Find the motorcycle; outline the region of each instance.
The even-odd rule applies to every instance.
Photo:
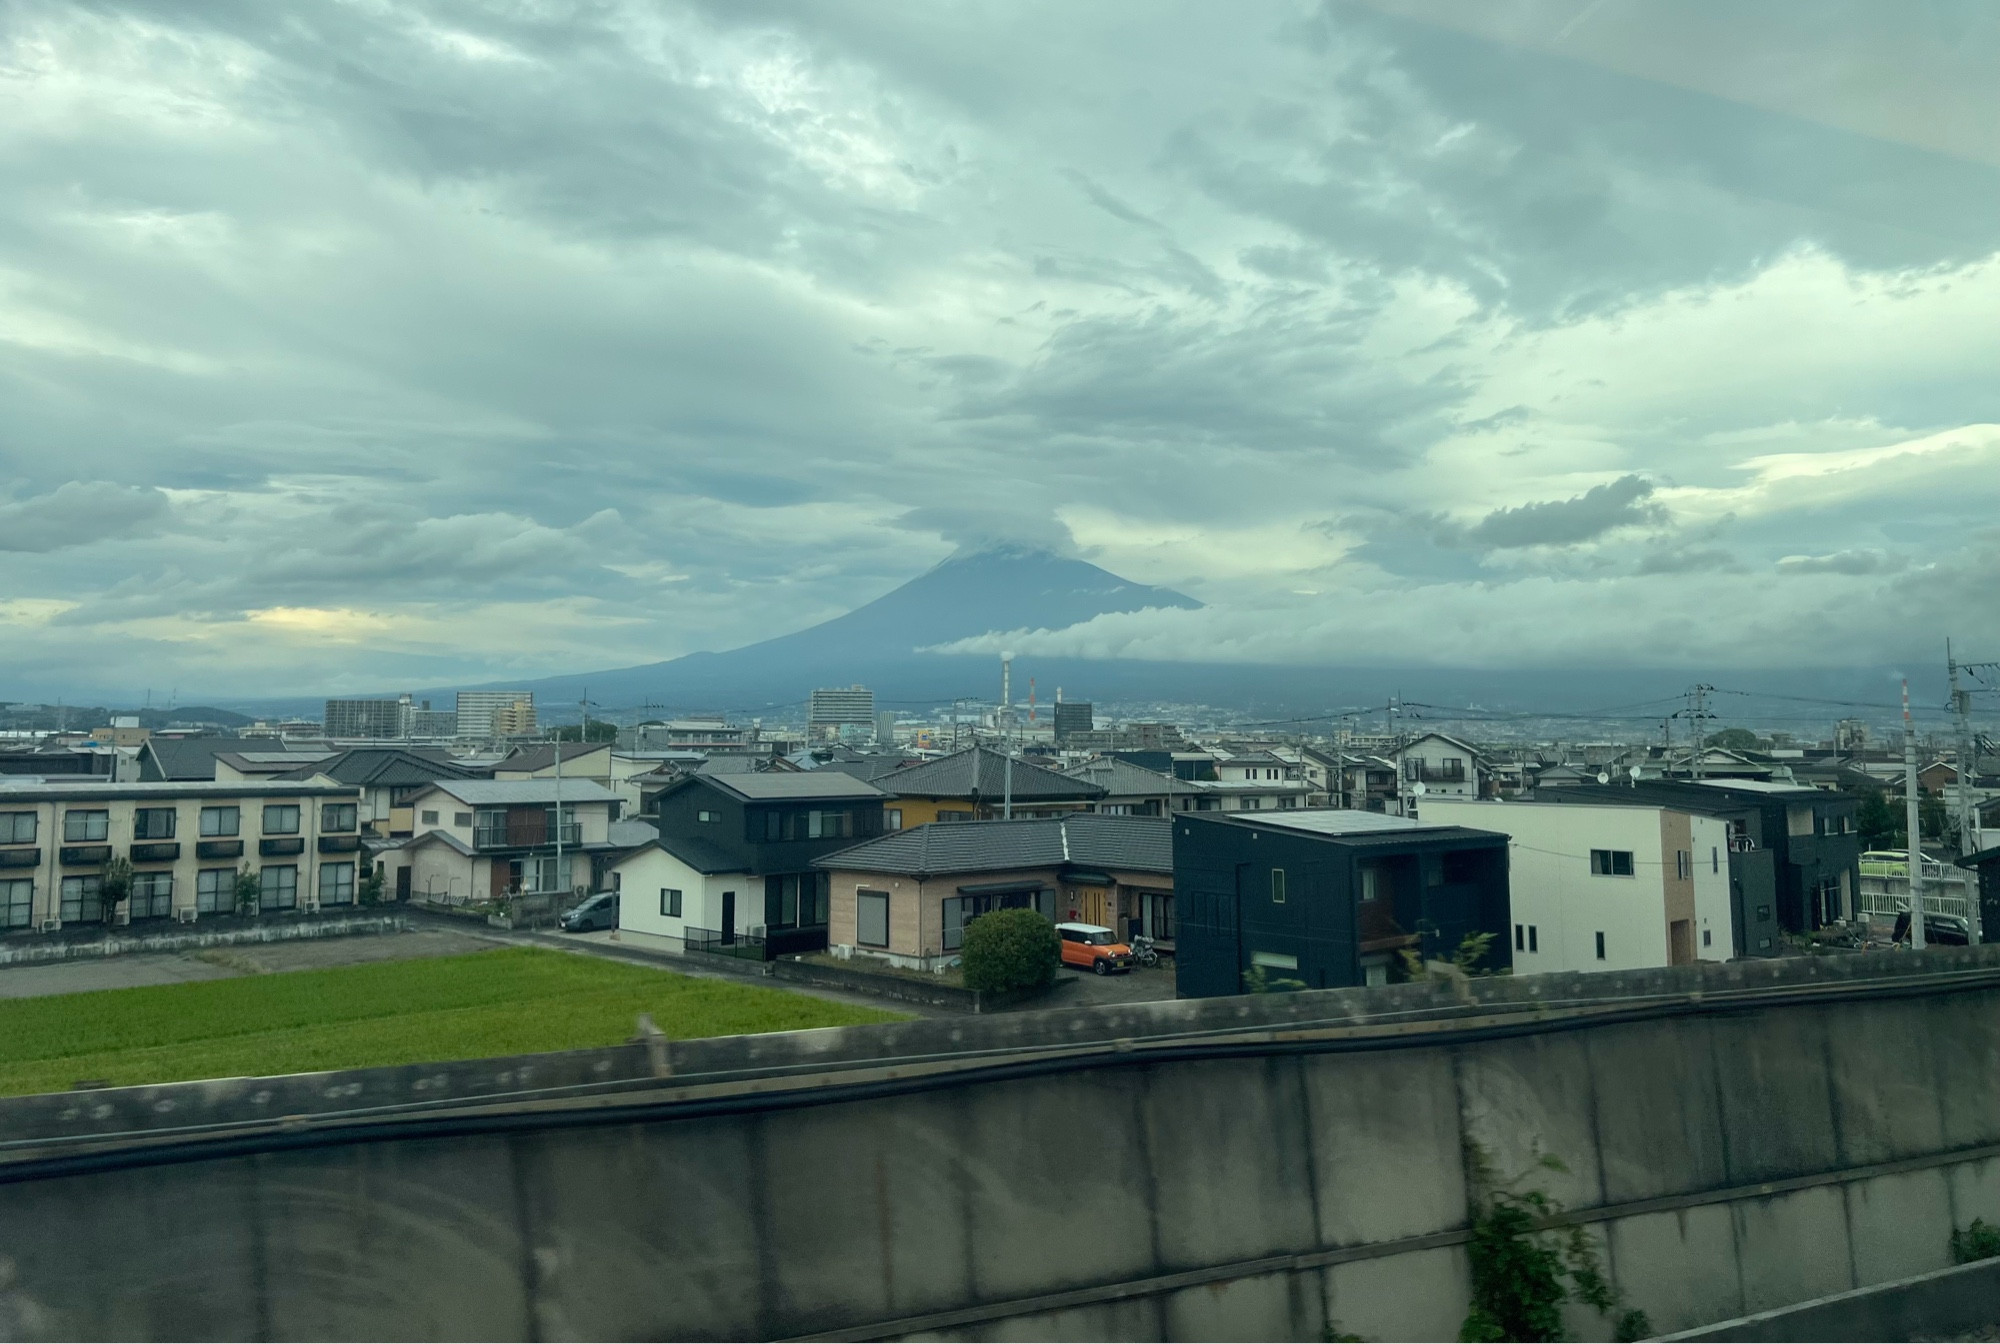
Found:
[[[1135,964],[1148,968],[1158,967],[1161,959],[1153,938],[1145,935],[1134,935],[1130,940],[1130,946]]]

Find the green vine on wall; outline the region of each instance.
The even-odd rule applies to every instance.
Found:
[[[1652,1332],[1645,1312],[1624,1307],[1619,1293],[1605,1276],[1595,1243],[1582,1224],[1558,1225],[1563,1207],[1543,1190],[1526,1185],[1526,1176],[1500,1181],[1487,1154],[1474,1143],[1468,1146],[1468,1167],[1476,1197],[1468,1246],[1473,1285],[1472,1305],[1459,1331],[1461,1341],[1544,1341],[1564,1339],[1563,1304],[1572,1299],[1611,1318],[1619,1341],[1643,1339]],[[1547,1170],[1565,1170],[1558,1159],[1544,1155],[1537,1165]]]

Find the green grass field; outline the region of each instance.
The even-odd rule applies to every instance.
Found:
[[[691,977],[598,958],[529,947],[434,959],[401,961],[163,986],[0,1001],[0,1096],[60,1090],[89,1079],[123,1085],[429,1062],[611,1045],[631,1038],[639,1012],[647,1012],[668,1036],[683,1039],[901,1020],[901,1016],[762,987]]]

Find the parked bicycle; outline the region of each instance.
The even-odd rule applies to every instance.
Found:
[[[1141,934],[1132,936],[1129,941],[1134,962],[1143,967],[1150,968],[1159,966],[1161,958],[1152,937]]]

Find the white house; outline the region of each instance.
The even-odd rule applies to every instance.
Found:
[[[1433,798],[1479,798],[1482,794],[1483,761],[1477,749],[1461,740],[1439,733],[1429,733],[1403,743],[1392,755],[1400,780],[1405,814],[1421,814],[1428,821],[1427,802]],[[1424,785],[1419,801],[1411,807],[1414,784]]]
[[[1422,804],[1423,821],[1500,832],[1510,836],[1510,925],[1515,973],[1637,969],[1730,958],[1733,946],[1728,821],[1657,806],[1486,801],[1426,796]]]
[[[640,847],[607,869],[607,880],[620,892],[619,929],[685,940],[687,929],[742,932],[758,920],[764,898],[764,879],[753,878],[741,860],[700,839],[660,837]]]

